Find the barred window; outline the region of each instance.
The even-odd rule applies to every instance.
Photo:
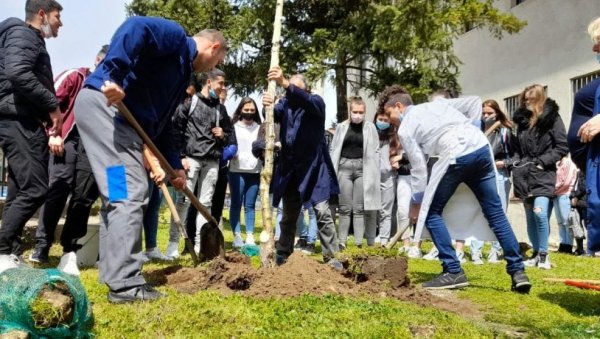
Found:
[[[512,118],[513,114],[518,107],[519,105],[519,93],[515,95],[511,96],[504,99],[505,107],[505,111],[508,116],[512,121]]]
[[[600,71],[597,71],[580,76],[571,79],[572,94],[574,99],[575,94],[582,88],[597,78],[600,77]]]

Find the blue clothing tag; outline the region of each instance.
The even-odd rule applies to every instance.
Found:
[[[127,185],[125,167],[124,165],[117,165],[115,166],[107,167],[106,172],[108,191],[108,198],[109,202],[119,201],[128,199]]]

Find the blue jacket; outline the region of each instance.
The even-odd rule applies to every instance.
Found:
[[[183,100],[193,68],[192,64],[197,52],[195,41],[186,35],[184,29],[173,21],[150,17],[133,17],[126,20],[113,35],[107,55],[85,82],[86,87],[100,90],[105,81],[109,80],[122,86],[126,94],[123,101],[149,136],[175,169],[181,169],[180,152],[173,140],[171,118],[179,103]]]
[[[596,136],[589,145],[589,151],[587,159],[586,184],[587,194],[587,207],[586,225],[588,236],[587,243],[588,249],[595,252],[600,250],[600,172],[599,168],[600,162],[600,137]],[[596,88],[594,99],[594,103],[593,116],[600,114],[600,86]]]
[[[572,160],[577,166],[581,170],[585,173],[586,169],[586,161],[588,153],[589,145],[582,143],[577,135],[580,127],[590,119],[592,119],[595,100],[595,95],[596,91],[600,86],[600,77],[580,89],[575,95],[570,125],[569,127],[567,139]]]
[[[280,135],[281,149],[273,180],[273,206],[278,206],[288,184],[298,185],[297,189],[300,194],[303,205],[316,204],[329,199],[332,194],[339,194],[339,187],[326,144],[324,133],[325,127],[325,105],[322,98],[290,85],[286,92],[286,96],[280,100],[274,108],[275,121],[280,123]]]

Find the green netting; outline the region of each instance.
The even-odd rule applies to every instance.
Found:
[[[260,247],[256,245],[254,245],[244,244],[241,249],[241,253],[249,257],[258,256],[260,255]]]
[[[91,307],[84,289],[78,278],[61,272],[55,269],[14,268],[0,273],[0,333],[5,333],[16,329],[29,332],[32,338],[42,338],[46,337],[57,338],[86,338],[92,336],[93,318]],[[45,286],[53,287],[62,282],[67,287],[73,298],[73,318],[70,324],[47,328],[36,328],[31,309],[31,305]]]

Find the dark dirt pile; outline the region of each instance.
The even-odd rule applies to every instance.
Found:
[[[410,285],[407,275],[407,259],[403,257],[388,258],[368,256],[361,257],[353,262],[354,266],[341,273],[328,266],[300,253],[294,253],[284,265],[273,268],[253,268],[248,258],[236,253],[229,253],[225,259],[215,259],[205,267],[187,268],[178,266],[169,268],[160,272],[150,272],[156,282],[166,284],[183,293],[195,293],[201,290],[212,290],[227,294],[233,293],[256,297],[293,297],[307,294],[314,295],[334,294],[344,296],[390,297],[422,305],[455,312],[458,303],[460,309],[473,308],[455,297],[435,296],[426,291]]]

